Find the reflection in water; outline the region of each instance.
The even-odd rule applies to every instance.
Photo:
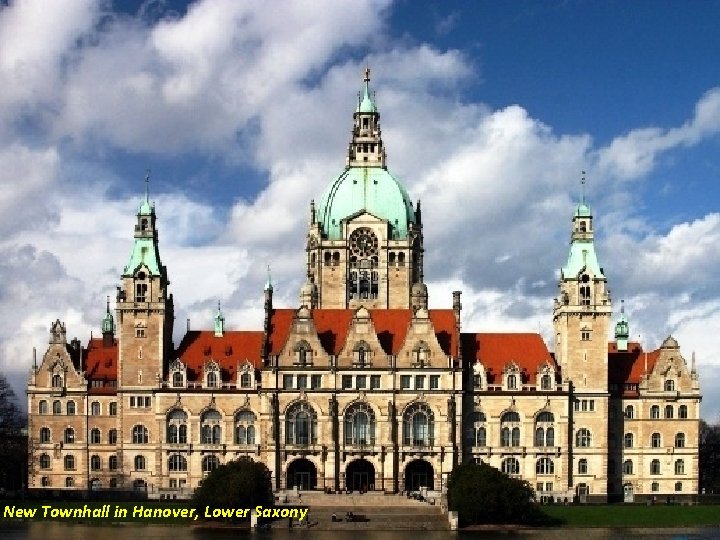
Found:
[[[646,540],[707,540],[720,538],[720,528],[664,529],[612,529],[604,528],[582,529],[561,529],[506,531],[479,531],[455,533],[447,531],[334,531],[305,529],[277,530],[252,533],[246,530],[226,529],[196,529],[184,527],[153,525],[118,525],[114,526],[66,525],[55,522],[36,523],[0,524],[0,537],[4,540],[94,540],[98,538],[105,540],[135,540],[140,537],[144,540],[353,540],[471,540],[475,539],[490,540],[498,539],[507,540],[519,539],[528,540],[564,540],[570,538],[580,538],[587,540],[641,539]]]

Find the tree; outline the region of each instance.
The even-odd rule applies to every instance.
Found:
[[[701,493],[720,493],[720,425],[713,425],[701,420],[699,432],[699,477]]]
[[[266,507],[272,506],[274,502],[271,481],[271,474],[269,470],[264,464],[256,462],[244,457],[220,466],[209,474],[200,484],[193,495],[193,502],[196,507],[203,508],[207,506],[214,508],[253,508],[259,505]]]
[[[27,469],[27,436],[20,430],[25,424],[25,415],[20,411],[15,393],[4,376],[0,373],[0,489],[7,491],[17,491],[23,488],[27,480],[25,473]]]
[[[526,481],[515,479],[486,464],[469,463],[456,466],[448,480],[448,509],[457,511],[461,525],[482,524],[539,524],[547,520],[534,499],[534,491]]]

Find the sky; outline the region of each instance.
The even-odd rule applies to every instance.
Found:
[[[46,349],[50,323],[59,317],[83,343],[99,332],[107,295],[114,297],[121,272],[130,255],[135,214],[149,169],[151,196],[157,207],[161,257],[168,270],[176,308],[175,340],[178,344],[188,318],[193,328],[209,328],[219,300],[229,329],[260,329],[266,266],[271,264],[276,306],[298,307],[310,199],[319,199],[332,177],[342,171],[363,69],[369,65],[380,113],[389,169],[422,204],[430,308],[451,307],[453,289],[463,290],[462,330],[541,332],[551,345],[552,309],[559,269],[567,258],[572,213],[581,195],[581,172],[586,171],[586,195],[595,217],[596,247],[617,312],[623,299],[633,338],[652,350],[672,333],[688,363],[694,353],[700,375],[703,419],[720,422],[720,274],[712,270],[720,265],[720,39],[720,2],[632,1],[532,1],[424,2],[405,0],[301,1],[221,0],[129,2],[5,0],[0,3],[0,370],[23,397],[35,346],[40,356]]]

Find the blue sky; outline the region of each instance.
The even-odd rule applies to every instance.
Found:
[[[0,365],[21,395],[33,345],[43,352],[50,322],[59,316],[82,341],[99,328],[106,294],[111,296],[130,251],[133,214],[147,168],[152,170],[151,190],[158,209],[162,257],[169,270],[180,322],[189,317],[194,327],[210,326],[213,306],[221,299],[231,328],[258,327],[265,265],[272,263],[279,305],[295,306],[303,273],[302,253],[309,200],[319,197],[331,177],[343,168],[354,102],[366,63],[372,68],[390,169],[423,204],[431,307],[449,307],[453,288],[464,290],[464,330],[550,331],[557,270],[567,257],[570,217],[580,192],[580,171],[587,170],[588,195],[597,219],[599,256],[617,307],[624,298],[633,334],[653,349],[670,333],[677,337],[687,360],[695,350],[701,377],[704,418],[720,420],[720,336],[720,279],[713,270],[720,262],[719,176],[720,172],[720,40],[716,38],[720,2],[423,2],[376,0],[345,2],[276,2],[209,0],[193,2],[4,2],[0,12],[0,278]]]

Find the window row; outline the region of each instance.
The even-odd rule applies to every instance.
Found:
[[[64,411],[66,415],[74,415],[78,414],[77,407],[75,401],[69,400],[65,405]],[[90,415],[94,416],[98,416],[102,414],[101,402],[93,401],[90,405]],[[59,400],[52,401],[52,415],[59,415],[63,414],[63,403]],[[49,415],[49,405],[47,400],[40,400],[38,404],[38,413],[41,415]],[[110,402],[108,405],[108,415],[113,416],[117,415],[117,402]]]
[[[658,459],[653,459],[650,463],[649,473],[652,475],[658,475],[662,474],[661,469],[661,461]],[[679,475],[685,475],[685,465],[683,459],[677,459],[674,463],[674,474]],[[634,475],[634,462],[631,460],[625,460],[623,464],[623,475]]]
[[[440,375],[432,375],[428,376],[424,375],[415,375],[414,377],[410,375],[400,375],[400,387],[404,390],[414,389],[419,390],[424,390],[428,389],[432,390],[436,390],[440,388]]]
[[[42,427],[39,431],[39,443],[47,443],[52,442],[52,437],[50,428],[46,427]],[[75,442],[75,429],[68,427],[63,430],[63,434],[62,441],[67,444],[71,444]],[[91,428],[89,435],[91,444],[102,444],[101,430],[98,428]],[[111,429],[108,431],[107,442],[109,444],[117,444],[117,429]]]
[[[381,379],[381,375],[355,375],[357,376],[349,375],[343,375],[341,381],[342,389],[346,390],[355,389],[359,390],[368,389],[374,390],[380,388]]]
[[[653,405],[650,407],[649,418],[652,419],[661,419],[661,409],[659,405]],[[677,419],[688,419],[688,409],[687,405],[680,405],[677,409]],[[664,419],[673,419],[675,416],[675,408],[669,404],[664,406]],[[635,408],[632,404],[625,407],[624,414],[625,418],[630,419],[635,419]]]
[[[656,432],[651,435],[650,440],[650,444],[652,448],[662,448],[662,439],[661,434]],[[686,440],[685,434],[681,432],[676,434],[674,440],[674,448],[685,448]],[[634,433],[626,433],[624,436],[624,448],[632,448],[634,445]]]
[[[290,374],[285,374],[283,377],[283,388],[287,390],[298,389],[317,389],[321,388],[322,379],[322,375],[312,375],[300,374],[296,375]]]
[[[151,408],[151,396],[129,396],[129,408]]]
[[[522,377],[521,373],[511,372],[504,375],[504,385],[507,390],[518,390],[522,382]],[[555,389],[553,375],[546,373],[538,377],[537,384],[537,389],[549,391]],[[476,389],[483,389],[485,377],[480,373],[473,374],[473,387]]]
[[[574,402],[574,412],[581,412],[579,411],[585,412],[589,411],[591,412],[595,411],[595,400],[591,399],[590,400],[584,399],[581,400],[577,399]]]

